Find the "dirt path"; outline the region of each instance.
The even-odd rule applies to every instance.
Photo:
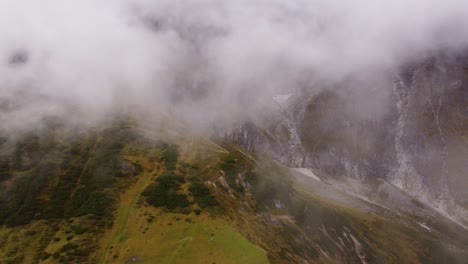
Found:
[[[151,182],[153,175],[160,173],[160,167],[156,166],[154,172],[145,172],[140,175],[137,182],[124,193],[121,197],[119,207],[117,211],[119,213],[117,217],[114,222],[114,226],[110,232],[110,234],[106,236],[110,237],[110,241],[105,248],[105,251],[99,263],[105,263],[108,258],[109,251],[112,249],[116,249],[125,239],[124,235],[127,228],[129,216],[137,210],[136,206],[141,196],[141,194],[147,187]]]

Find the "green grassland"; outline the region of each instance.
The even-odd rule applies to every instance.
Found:
[[[212,219],[204,215],[164,213],[152,208],[143,208],[138,210],[127,219],[127,228],[114,233],[111,229],[108,235],[111,239],[110,247],[106,247],[109,251],[97,254],[106,256],[101,263],[124,263],[134,258],[143,263],[269,263],[265,251],[251,243],[236,230],[220,219]],[[103,237],[103,242],[107,241],[107,236]]]

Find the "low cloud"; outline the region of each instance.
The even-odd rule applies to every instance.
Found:
[[[387,85],[379,84],[379,80],[386,81],[404,63],[425,57],[442,50],[455,51],[468,47],[468,2],[460,0],[437,1],[433,0],[394,1],[284,0],[112,0],[45,0],[40,2],[29,0],[0,0],[0,130],[25,129],[33,127],[47,116],[54,116],[80,123],[95,123],[122,112],[152,115],[168,114],[201,128],[215,124],[230,124],[260,116],[274,106],[273,95],[307,90],[322,89],[352,78],[362,84],[358,94],[375,93],[375,89],[388,89]],[[381,106],[374,102],[358,111],[373,111]]]

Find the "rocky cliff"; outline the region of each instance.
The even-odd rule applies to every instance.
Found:
[[[308,94],[301,93],[282,95],[281,100],[274,98],[278,104],[278,111],[272,114],[273,122],[262,126],[253,123],[245,124],[229,131],[222,131],[221,135],[252,151],[269,152],[279,161],[291,167],[305,167],[311,169],[322,179],[345,181],[352,179],[362,184],[371,184],[380,179],[396,187],[431,207],[440,213],[460,223],[467,221],[468,189],[468,64],[463,56],[439,55],[404,67],[397,73],[383,80],[384,84],[375,83],[371,84],[353,80],[348,80],[334,86],[318,89]],[[363,84],[368,86],[365,93],[361,92]]]

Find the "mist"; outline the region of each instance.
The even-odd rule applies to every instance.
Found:
[[[360,97],[351,99],[352,105],[359,105],[359,112],[383,112],[385,105],[375,100],[368,104],[369,98],[378,98],[384,102],[386,96],[365,96],[369,93],[387,94],[391,77],[405,63],[424,58],[438,52],[462,50],[468,46],[468,2],[460,0],[437,1],[433,0],[394,1],[282,0],[111,0],[46,0],[42,1],[14,0],[0,0],[0,131],[31,129],[50,115],[77,124],[95,124],[121,113],[130,113],[149,121],[161,115],[168,115],[200,129],[216,124],[229,125],[251,119],[259,118],[276,106],[273,97],[280,94],[311,92],[345,82],[350,79],[358,80]]]

